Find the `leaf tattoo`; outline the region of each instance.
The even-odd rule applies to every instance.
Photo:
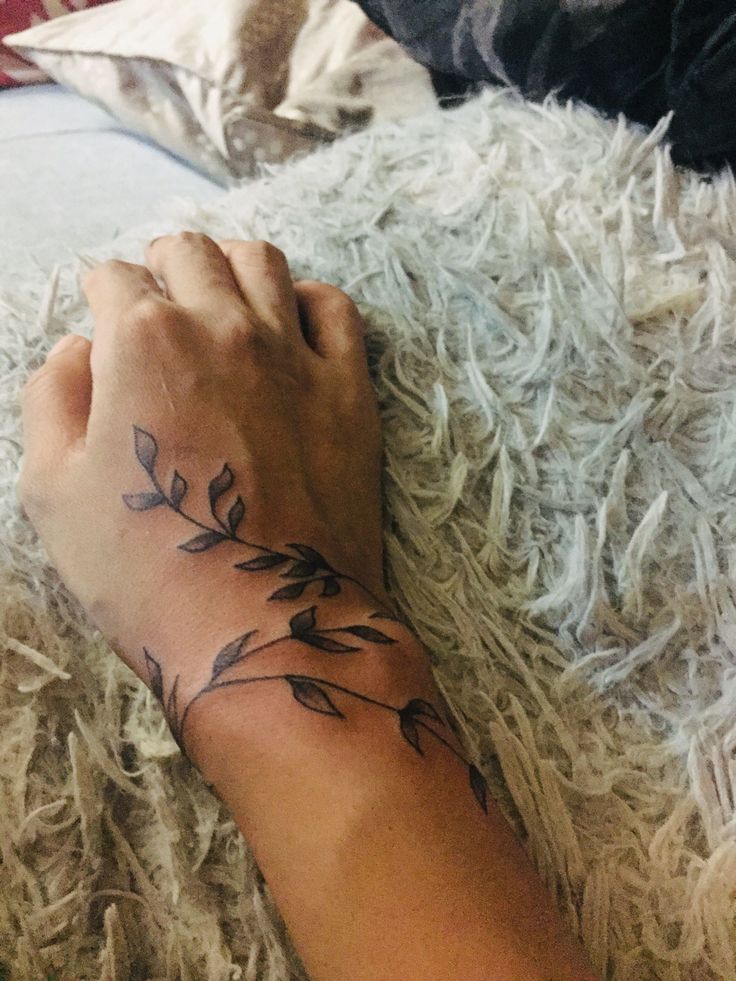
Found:
[[[149,682],[151,690],[154,695],[159,701],[163,701],[163,684],[161,668],[157,660],[153,658],[149,651],[144,648],[144,655],[149,677]]]
[[[323,580],[323,587],[320,596],[326,598],[335,596],[341,592],[341,588],[338,580],[334,577],[328,577]]]
[[[281,578],[299,580],[301,582],[277,589],[268,599],[278,601],[299,598],[310,584],[322,582],[322,589],[320,595],[324,597],[331,597],[341,593],[340,578],[348,578],[335,570],[319,552],[310,546],[299,543],[289,543],[285,546],[295,552],[297,556],[278,553],[279,559],[274,565],[282,565],[282,560],[294,562],[290,568],[281,574]],[[249,563],[239,565],[238,568],[252,571]],[[260,568],[253,565],[252,569]]]
[[[397,640],[376,626],[360,623],[329,627],[318,625],[318,607],[313,605],[294,614],[289,621],[289,633],[255,647],[249,646],[257,631],[248,630],[224,646],[213,659],[210,679],[181,711],[179,675],[175,677],[165,699],[162,666],[147,648],[143,650],[151,691],[161,703],[174,737],[185,754],[183,735],[188,715],[195,702],[220,688],[275,682],[288,685],[294,701],[313,713],[340,719],[347,718],[336,695],[343,699],[352,699],[396,715],[401,737],[418,755],[425,757],[422,732],[445,746],[467,769],[470,788],[480,808],[488,814],[488,786],[479,769],[462,755],[441,732],[449,726],[434,706],[423,698],[412,698],[403,706],[395,706],[326,679],[298,674],[279,674],[237,677],[225,675],[232,668],[278,644],[294,641],[328,654],[347,655],[363,650],[354,640],[378,646],[394,645]],[[235,474],[227,462],[208,483],[208,498],[213,524],[208,524],[185,512],[183,506],[189,491],[188,481],[175,469],[166,493],[157,474],[159,447],[155,437],[140,426],[132,426],[136,459],[150,480],[150,489],[121,496],[124,504],[130,511],[143,512],[166,506],[196,528],[196,534],[177,547],[191,554],[204,553],[228,540],[259,552],[233,566],[239,571],[253,574],[281,570],[279,577],[287,582],[269,595],[271,601],[295,601],[316,584],[321,599],[340,595],[343,582],[352,582],[376,602],[381,609],[367,618],[407,626],[388,611],[385,603],[358,580],[334,568],[318,550],[304,543],[288,543],[279,550],[244,540],[239,534],[247,513],[245,499],[238,493],[228,506],[224,498],[235,486]]]
[[[145,471],[153,477],[155,469],[156,460],[158,455],[158,445],[156,440],[153,435],[147,432],[140,427],[134,426],[134,445],[136,457]]]
[[[293,696],[300,704],[314,712],[341,718],[345,718],[344,714],[336,707],[324,689],[310,678],[292,675],[283,676],[291,687]]]
[[[275,552],[271,554],[262,555],[244,562],[236,564],[235,568],[239,570],[251,572],[269,570],[277,567],[285,563],[290,560],[289,556]]]
[[[290,584],[275,591],[269,598],[269,600],[287,600],[299,598],[304,592],[308,584],[306,581],[302,581]]]
[[[314,648],[331,653],[351,653],[360,650],[360,648],[337,641],[331,638],[318,633],[305,635],[300,638],[303,642]]]
[[[385,645],[395,643],[395,639],[374,628],[363,625],[354,625],[349,627],[343,628],[344,631],[372,643]]]
[[[178,740],[178,731],[179,727],[178,722],[178,693],[179,675],[177,675],[168,697],[166,708],[166,714],[173,733]]]
[[[394,615],[382,611],[378,611],[370,614],[369,619],[379,619],[397,623],[406,626],[406,625],[402,619]]]
[[[214,513],[218,500],[225,492],[231,488],[234,482],[234,473],[226,462],[220,473],[210,481],[208,490],[209,499],[211,508]]]
[[[133,426],[134,446],[136,458],[150,479],[153,489],[149,491],[122,495],[123,502],[130,510],[142,512],[165,505],[199,529],[197,535],[178,546],[181,550],[192,553],[204,552],[227,540],[235,541],[244,544],[237,534],[239,527],[245,516],[245,502],[239,494],[228,510],[226,525],[217,514],[217,505],[224,494],[232,487],[235,478],[232,470],[226,462],[219,474],[209,482],[208,491],[211,513],[217,527],[209,526],[184,512],[182,505],[188,492],[188,481],[175,469],[167,496],[156,472],[159,449],[157,441],[151,433],[138,426]]]
[[[385,645],[394,644],[396,640],[382,632],[368,626],[360,624],[338,627],[317,629],[316,624],[316,605],[306,610],[302,611],[291,618],[290,625],[291,637],[318,649],[332,653],[351,653],[361,648],[333,639],[329,634],[348,634],[373,643]]]
[[[440,724],[444,724],[442,719],[436,709],[428,702],[420,698],[414,698],[402,710],[413,717],[420,716],[424,716]]]
[[[232,536],[236,536],[239,527],[245,515],[245,504],[242,497],[239,494],[235,501],[229,510],[227,519],[229,531]]]
[[[417,718],[423,716],[443,725],[442,720],[434,707],[428,702],[418,697],[409,701],[398,713],[401,733],[405,740],[410,743],[419,755],[424,755],[420,743]]]
[[[147,511],[164,504],[166,500],[163,494],[155,491],[123,495],[123,499],[126,505],[130,510],[137,511]]]
[[[179,510],[188,490],[188,485],[186,480],[175,469],[169,494],[171,505],[175,510]]]
[[[316,605],[299,613],[292,617],[289,623],[291,636],[298,639],[312,631],[316,624]]]
[[[243,652],[249,640],[255,635],[256,631],[252,630],[247,632],[221,649],[214,661],[212,670],[211,681],[216,680],[222,672],[238,663],[244,659]]]
[[[304,561],[299,561],[294,564],[290,570],[282,574],[282,578],[310,578],[314,576],[318,570],[318,566]]]
[[[478,804],[484,812],[488,813],[487,784],[478,768],[464,757],[429,721],[443,728],[447,727],[436,708],[427,699],[412,698],[401,708],[323,678],[291,673],[241,677],[221,680],[225,671],[255,653],[281,641],[286,641],[296,638],[294,634],[267,643],[246,653],[247,644],[257,631],[248,631],[221,649],[214,659],[210,681],[194,696],[181,714],[179,703],[179,674],[175,679],[166,702],[165,713],[175,739],[185,755],[184,730],[189,712],[193,704],[208,694],[224,688],[270,682],[285,682],[289,686],[293,699],[308,710],[321,715],[342,719],[346,718],[345,713],[332,696],[333,691],[396,715],[403,740],[420,756],[425,757],[425,749],[421,743],[421,730],[445,746],[468,770],[470,787]],[[309,608],[292,617],[290,624],[299,638],[312,635],[316,627],[315,608]],[[152,691],[163,702],[163,681],[160,665],[148,650],[144,650]]]
[[[308,562],[312,563],[318,568],[330,572],[336,571],[331,567],[320,553],[311,547],[307,545],[295,543],[290,543],[286,546],[293,549],[298,553]]]
[[[178,697],[179,674],[176,677],[164,706],[164,689],[162,669],[159,663],[148,650],[144,648],[144,657],[149,676],[149,683],[152,693],[161,704],[164,709],[164,714],[174,737],[180,747],[184,751],[181,735],[181,724],[179,720]]]
[[[423,749],[421,748],[418,728],[414,715],[408,714],[402,709],[399,713],[400,732],[403,737],[416,751],[420,755],[424,755]]]
[[[159,446],[153,434],[135,424],[133,428],[134,449],[137,460],[148,476],[152,486],[152,490],[122,495],[123,502],[129,510],[143,512],[165,505],[198,529],[198,534],[177,546],[183,551],[194,554],[208,551],[228,540],[262,553],[233,565],[239,571],[254,573],[268,571],[291,563],[290,568],[281,574],[282,578],[297,580],[275,590],[268,598],[274,601],[288,601],[300,598],[309,586],[315,585],[320,588],[320,598],[330,598],[341,594],[343,582],[350,582],[385,609],[385,602],[356,578],[334,568],[318,550],[304,543],[292,542],[284,547],[290,551],[279,551],[265,545],[247,541],[239,535],[247,513],[246,502],[240,494],[231,502],[224,520],[220,512],[223,497],[235,486],[235,475],[228,463],[224,463],[219,473],[208,482],[208,497],[213,524],[207,524],[184,511],[183,504],[189,489],[188,482],[178,470],[174,470],[168,494],[164,490],[156,471],[159,454]]]
[[[282,587],[274,592],[268,599],[273,600],[284,600],[298,598],[308,586],[314,583],[322,583],[321,597],[330,597],[338,595],[341,591],[340,579],[346,579],[350,578],[338,572],[330,565],[322,554],[310,546],[300,543],[289,543],[285,546],[295,552],[297,556],[286,556],[287,560],[293,561],[291,568],[282,574],[282,578],[301,580],[301,588]]]
[[[224,541],[227,536],[220,532],[214,530],[210,530],[198,535],[186,542],[179,545],[178,549],[191,553],[198,553],[206,551]]]

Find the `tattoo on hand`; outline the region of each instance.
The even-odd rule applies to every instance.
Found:
[[[347,718],[343,708],[353,699],[395,715],[402,739],[423,757],[422,731],[443,745],[467,768],[470,787],[479,806],[487,814],[487,784],[481,773],[436,727],[456,729],[429,701],[414,697],[402,706],[392,705],[321,677],[293,673],[251,675],[244,677],[227,676],[233,668],[279,645],[296,643],[335,656],[349,656],[365,650],[356,640],[375,645],[391,646],[398,641],[372,625],[358,623],[335,627],[318,626],[318,607],[314,605],[291,616],[286,633],[261,644],[256,644],[257,630],[247,630],[222,648],[214,657],[209,680],[181,711],[178,673],[165,696],[163,671],[159,662],[147,648],[144,652],[151,690],[161,704],[174,737],[185,756],[184,730],[192,705],[210,693],[227,688],[269,683],[287,685],[294,700],[307,710],[340,720]],[[166,505],[199,530],[197,535],[177,547],[189,553],[202,553],[227,540],[257,551],[261,554],[234,565],[237,570],[249,572],[270,572],[292,562],[290,568],[280,574],[280,578],[295,580],[271,593],[269,600],[297,600],[311,584],[321,583],[320,598],[330,598],[341,593],[341,582],[351,581],[383,607],[367,618],[400,623],[364,585],[331,566],[321,554],[309,545],[293,543],[279,551],[244,540],[238,533],[246,514],[245,502],[238,493],[224,520],[220,515],[221,498],[234,487],[235,475],[227,463],[209,483],[208,493],[213,526],[202,522],[185,512],[182,506],[188,490],[187,480],[175,469],[168,494],[155,474],[159,447],[152,434],[134,425],[135,455],[150,479],[153,490],[122,496],[129,510],[143,512]]]
[[[320,597],[327,598],[341,594],[341,582],[351,582],[385,610],[385,604],[358,580],[335,569],[320,552],[305,544],[289,543],[279,550],[245,540],[238,533],[246,514],[246,504],[239,494],[230,507],[224,520],[219,513],[220,500],[233,486],[235,478],[232,470],[226,462],[220,473],[209,482],[208,492],[212,524],[201,522],[184,510],[183,503],[189,488],[187,480],[175,469],[169,491],[165,491],[156,473],[159,448],[154,435],[134,425],[134,447],[138,461],[150,480],[153,490],[123,495],[123,501],[131,511],[148,511],[165,505],[199,530],[198,534],[177,546],[182,550],[191,553],[205,552],[228,540],[260,553],[235,565],[240,572],[255,573],[290,567],[280,573],[280,578],[292,581],[274,591],[268,598],[272,601],[299,599],[311,585],[321,586]]]

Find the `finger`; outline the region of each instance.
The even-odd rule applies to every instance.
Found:
[[[223,326],[229,329],[240,321],[245,325],[247,312],[246,305],[228,260],[213,240],[204,235],[191,232],[184,232],[176,235],[159,237],[150,243],[146,251],[146,262],[152,272],[164,282],[169,298],[178,305],[201,316],[214,327]]]
[[[152,315],[160,307],[169,311],[176,310],[175,306],[166,298],[152,274],[146,267],[117,260],[109,260],[96,266],[85,275],[82,285],[95,320],[94,339],[91,357],[93,375],[99,382],[106,373],[108,378],[115,377],[117,360],[116,351],[122,327],[131,321],[131,311],[147,309],[147,323],[153,325],[157,318]]]
[[[259,320],[276,332],[288,334],[295,338],[300,337],[298,309],[292,280],[287,260],[283,253],[269,242],[224,240],[217,243],[229,261],[234,276],[246,303]]]
[[[92,268],[84,277],[82,283],[83,289],[96,322],[96,334],[115,327],[123,313],[138,302],[148,297],[165,301],[162,291],[151,272],[143,266],[116,260],[108,260]]]
[[[367,375],[367,363],[364,339],[364,324],[358,309],[348,295],[334,286],[314,281],[299,281],[295,286],[299,311],[309,346],[324,358],[341,362],[350,370],[358,370]]]
[[[92,382],[90,363],[91,344],[86,338],[71,334],[61,339],[51,350],[44,365],[31,376],[23,391],[22,402],[26,465],[33,469],[57,463],[71,447],[85,437],[91,404]]]

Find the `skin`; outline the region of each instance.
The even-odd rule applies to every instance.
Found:
[[[393,708],[420,697],[445,712],[426,653],[404,624],[372,618],[393,609],[384,585],[380,503],[381,437],[376,401],[367,371],[361,318],[349,297],[333,287],[313,282],[293,283],[284,255],[267,243],[224,241],[186,233],[155,240],[146,251],[146,266],[107,261],[90,272],[83,283],[95,320],[94,342],[66,336],[26,385],[23,401],[26,453],[20,483],[22,503],[60,573],[120,657],[148,684],[152,673],[143,650],[155,651],[166,693],[176,675],[180,704],[189,704],[184,748],[247,836],[305,965],[315,981],[589,980],[593,973],[505,822],[491,803],[486,815],[468,787],[467,754],[445,723],[419,727],[421,754],[399,736]],[[250,575],[233,569],[245,547],[229,540],[195,556],[176,547],[189,536],[179,513],[165,506],[134,514],[121,497],[151,490],[133,452],[133,425],[155,435],[162,487],[176,469],[188,479],[190,511],[206,515],[208,483],[227,461],[246,506],[247,539],[269,549],[301,542],[319,550],[344,577],[339,596],[274,602],[268,598],[283,581],[278,572]],[[381,624],[391,643],[356,642],[355,651],[339,657],[284,635],[285,623],[312,604],[322,630]],[[229,670],[233,686],[205,691],[218,650],[251,629],[266,648]],[[340,714],[322,714],[290,696],[282,678],[290,671],[322,680]]]

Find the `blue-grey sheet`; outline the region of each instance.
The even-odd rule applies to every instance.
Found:
[[[49,271],[55,263],[65,261],[81,249],[103,243],[128,227],[154,219],[162,201],[179,195],[201,201],[223,194],[222,188],[151,143],[132,134],[100,108],[56,84],[0,90],[0,287],[26,276],[29,264]]]

